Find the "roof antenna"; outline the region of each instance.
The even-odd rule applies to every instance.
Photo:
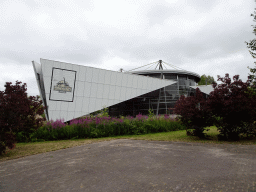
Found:
[[[162,61],[163,60],[159,60],[159,70],[163,70]]]

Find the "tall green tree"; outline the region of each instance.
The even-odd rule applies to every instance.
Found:
[[[207,77],[204,73],[204,75],[202,75],[200,81],[199,80],[198,85],[206,85],[206,79],[207,81],[207,85],[209,85],[215,83],[216,83],[213,77],[209,75]]]
[[[256,95],[256,75],[254,75],[256,72],[256,67],[254,68],[249,68],[249,66],[246,68],[250,69],[250,72],[254,74],[249,74],[249,76],[247,76],[251,79],[251,83],[249,87],[248,85],[248,91],[245,93],[249,93],[252,97],[252,95]],[[250,40],[250,42],[244,42],[247,44],[247,48],[249,48],[249,51],[253,58],[255,59],[256,57],[256,39],[252,39],[254,40]],[[254,10],[254,14],[251,14],[251,17],[252,15],[254,19],[253,20],[255,23],[256,19],[256,13]],[[256,25],[252,25],[253,27],[253,32],[256,36]],[[256,65],[256,62],[253,63]]]

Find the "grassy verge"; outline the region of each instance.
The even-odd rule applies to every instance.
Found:
[[[161,141],[184,142],[212,143],[213,144],[240,144],[247,145],[256,144],[256,138],[252,139],[241,139],[240,141],[232,142],[222,141],[218,141],[217,136],[219,133],[216,127],[212,126],[208,132],[204,132],[209,136],[209,139],[205,139],[203,140],[196,137],[191,136],[187,136],[185,130],[168,132],[140,135],[129,135],[123,136],[111,137],[92,139],[82,139],[70,140],[50,141],[30,143],[17,143],[15,149],[11,150],[7,149],[7,153],[0,157],[0,161],[2,161],[19,158],[26,156],[43,153],[62,149],[69,148],[82,145],[89,144],[97,142],[108,141],[116,139],[129,139],[140,140]]]

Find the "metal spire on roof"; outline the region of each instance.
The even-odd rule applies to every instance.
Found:
[[[159,64],[159,70],[163,70],[162,61],[163,60],[159,60],[159,61],[155,69],[156,69]]]
[[[177,67],[173,66],[172,65],[165,62],[161,60],[160,60],[149,64],[147,64],[142,66],[128,71],[126,72],[130,72],[137,69],[147,66],[150,66],[145,70],[147,70],[151,67],[156,64],[155,71],[158,67],[159,70],[164,70],[163,68],[164,66],[167,71],[169,69],[165,66],[167,65],[175,69],[180,70],[186,71],[186,70],[179,68],[181,69],[176,69],[180,67],[175,68]]]

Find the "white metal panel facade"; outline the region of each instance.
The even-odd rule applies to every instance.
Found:
[[[44,97],[46,101],[43,105],[47,105],[46,115],[48,121],[51,120],[55,121],[62,118],[65,122],[91,113],[101,109],[104,107],[108,107],[153,91],[172,84],[176,83],[175,81],[136,75],[137,74],[126,74],[119,72],[78,65],[56,61],[40,59],[41,65],[33,61],[33,65],[35,74],[40,73],[42,77],[41,80],[45,90],[42,87],[40,88],[38,79],[38,86],[41,97]]]

